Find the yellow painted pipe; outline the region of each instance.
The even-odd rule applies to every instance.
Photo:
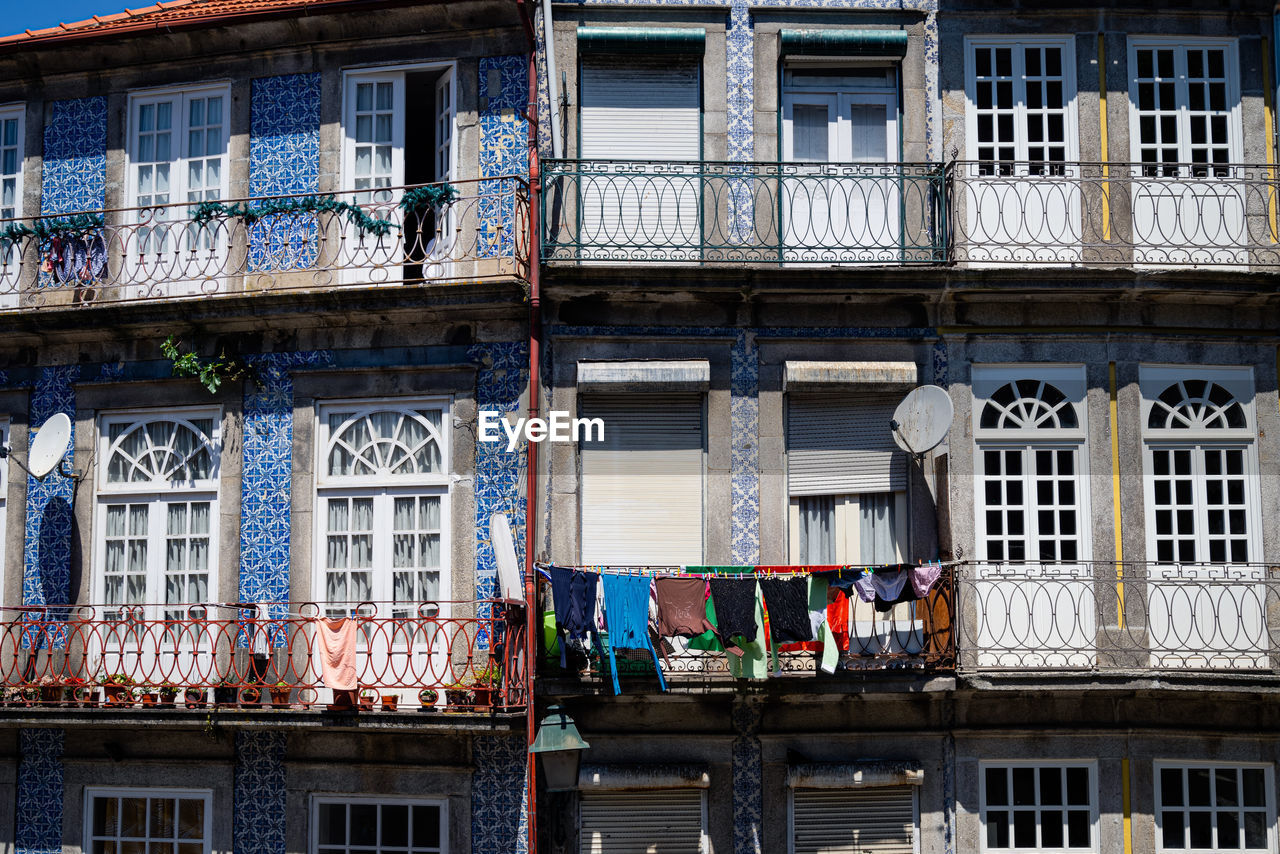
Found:
[[[1280,234],[1277,223],[1277,195],[1275,161],[1276,153],[1274,149],[1275,130],[1274,97],[1272,78],[1270,39],[1264,37],[1262,40],[1263,64],[1264,106],[1264,119],[1267,142],[1265,147],[1268,170],[1268,219],[1272,243],[1280,242]]]
[[[1132,854],[1131,805],[1130,760],[1124,757],[1121,761],[1122,783],[1122,818],[1123,846],[1124,854]]]
[[[1110,208],[1109,201],[1109,154],[1107,102],[1105,34],[1100,32],[1097,37],[1100,136],[1102,169],[1102,195],[1103,241],[1110,242],[1111,238]]]
[[[1123,630],[1125,623],[1125,598],[1123,568],[1123,546],[1121,520],[1121,488],[1118,431],[1118,395],[1116,363],[1112,360],[1109,364],[1109,418],[1111,453],[1114,543],[1117,596],[1117,626]]]

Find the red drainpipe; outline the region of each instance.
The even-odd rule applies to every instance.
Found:
[[[541,330],[539,241],[540,185],[537,139],[537,95],[536,36],[527,0],[516,0],[529,45],[528,72],[528,160],[529,206],[527,244],[529,248],[529,363],[528,414],[530,418],[538,416],[540,407],[539,392]],[[527,683],[527,740],[530,747],[536,737],[537,720],[534,688],[536,669],[537,632],[540,626],[536,595],[535,547],[537,508],[538,443],[527,442],[525,541],[525,585],[526,613],[525,652]],[[537,853],[536,770],[535,755],[529,752],[527,771],[527,818],[529,854]]]

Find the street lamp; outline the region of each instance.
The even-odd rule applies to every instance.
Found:
[[[539,726],[538,734],[529,749],[530,753],[540,757],[548,791],[571,791],[577,788],[581,753],[591,745],[582,739],[572,718],[558,706],[550,706]]]

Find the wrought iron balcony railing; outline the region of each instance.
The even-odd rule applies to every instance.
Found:
[[[951,260],[966,265],[1049,265],[1103,267],[1272,269],[1280,265],[1280,171],[1275,166],[1186,164],[958,162],[950,165]]]
[[[544,160],[542,178],[542,255],[548,262],[760,263],[806,265],[856,264],[885,265],[936,263],[944,260],[945,215],[943,166],[930,164],[740,163],[701,161]]]
[[[965,671],[1198,671],[1230,673],[1280,674],[1280,567],[1256,564],[1073,563],[972,563],[957,569],[959,668]]]
[[[216,705],[251,709],[321,709],[353,700],[326,686],[319,618],[349,618],[355,622],[354,662],[358,690],[367,708],[425,711],[519,711],[527,705],[524,608],[488,600],[479,602],[383,603],[294,603],[260,606],[239,604],[50,606],[18,608],[0,628],[0,701],[9,706],[137,708],[140,704],[200,708]]]
[[[525,178],[511,177],[340,193],[182,203],[0,221],[0,310],[172,299],[292,290],[325,290],[337,287],[451,283],[506,277],[528,279],[528,196]]]

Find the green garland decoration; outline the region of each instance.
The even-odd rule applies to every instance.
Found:
[[[203,224],[219,217],[235,217],[251,225],[266,217],[304,213],[331,213],[345,216],[350,223],[364,233],[379,237],[386,236],[393,227],[400,228],[388,220],[371,216],[360,206],[336,199],[332,194],[317,196],[266,200],[257,204],[237,203],[226,205],[217,201],[206,201],[198,204],[193,215],[194,222]],[[457,190],[448,184],[423,186],[406,190],[398,207],[408,212],[415,212],[427,208],[437,208],[451,203],[457,196]]]
[[[173,362],[172,372],[173,376],[197,377],[203,386],[212,394],[216,394],[223,381],[251,380],[261,389],[262,384],[255,367],[240,356],[228,356],[224,350],[218,357],[211,359],[203,359],[193,352],[181,353],[179,349],[179,342],[171,334],[161,345],[161,350],[164,356]]]
[[[0,233],[0,240],[13,244],[29,237],[34,237],[43,242],[54,238],[63,238],[83,235],[104,226],[104,217],[98,214],[75,214],[67,216],[44,217],[33,220],[29,223],[21,222],[10,223]]]

